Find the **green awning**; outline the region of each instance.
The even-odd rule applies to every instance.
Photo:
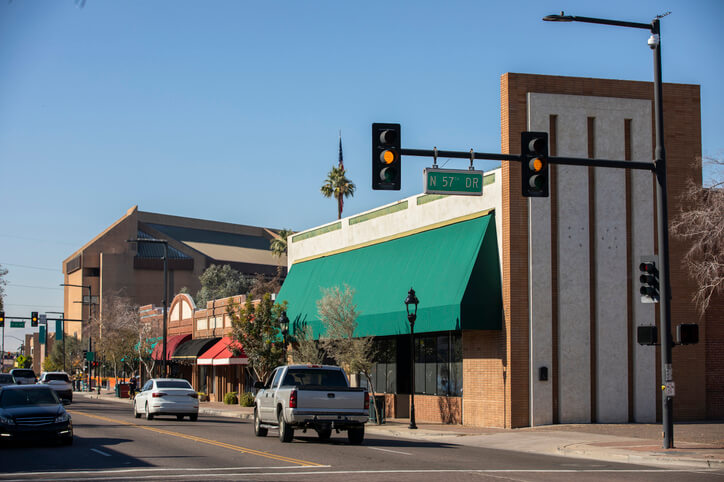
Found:
[[[382,336],[410,333],[404,301],[410,288],[414,288],[420,301],[415,329],[416,333],[469,329],[500,329],[502,325],[502,301],[500,273],[494,213],[490,213],[419,232],[415,232],[382,242],[296,263],[292,267],[277,298],[278,302],[287,301],[292,334],[303,325],[311,326],[315,339],[325,331],[318,318],[316,303],[321,297],[323,288],[350,286],[355,292],[354,300],[359,314],[356,336]]]

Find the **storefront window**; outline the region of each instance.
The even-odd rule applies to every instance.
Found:
[[[371,377],[374,390],[378,393],[395,393],[397,388],[397,369],[396,356],[397,340],[394,338],[378,338],[376,347],[377,351],[376,356],[376,362],[371,371]],[[367,387],[367,381],[363,375],[360,378],[360,386]]]
[[[424,335],[415,338],[415,393],[431,395],[462,396],[462,355],[461,338],[459,333],[452,332],[442,335]]]

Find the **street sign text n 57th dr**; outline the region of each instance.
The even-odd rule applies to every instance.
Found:
[[[425,168],[423,172],[424,186],[424,193],[429,194],[470,195],[481,196],[483,193],[483,183],[484,171],[470,170],[461,170],[430,168]]]

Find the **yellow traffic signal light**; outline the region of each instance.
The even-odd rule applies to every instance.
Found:
[[[32,312],[31,315],[31,327],[37,327],[38,325],[38,312]]]
[[[548,133],[544,132],[521,132],[522,178],[522,195],[526,197],[548,197],[549,193],[548,166]]]
[[[401,142],[400,138],[401,130],[400,124],[388,124],[376,123],[372,125],[372,188],[375,190],[400,190],[401,182]]]

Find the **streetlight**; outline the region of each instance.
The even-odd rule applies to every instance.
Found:
[[[88,333],[88,351],[92,353],[92,339],[90,331],[90,327],[92,314],[92,307],[93,303],[92,296],[92,290],[91,285],[84,285],[63,283],[59,286],[68,287],[76,287],[84,289],[88,289],[89,293],[89,297],[88,302],[89,308],[88,321],[87,326],[89,330]],[[88,383],[88,390],[90,390],[91,382],[91,368],[88,362],[88,373],[87,377]],[[82,320],[82,314],[81,317]]]
[[[415,291],[411,288],[404,302],[406,306],[407,315],[410,326],[410,340],[411,362],[411,383],[410,406],[410,420],[409,429],[417,429],[415,421],[415,408],[414,404],[415,382],[415,372],[414,329],[414,325],[416,318],[417,308],[419,301],[415,295]],[[410,313],[410,305],[413,304],[413,311]]]
[[[60,314],[62,319],[61,318],[61,323],[63,342],[63,371],[67,371],[66,366],[66,339],[64,327],[65,320],[64,316],[64,312],[49,311],[45,314],[51,313],[49,314]],[[56,330],[56,342],[57,340],[57,328]]]
[[[287,342],[287,338],[289,326],[289,320],[287,316],[286,311],[282,311],[277,321],[280,325],[281,333],[283,337],[283,342],[285,358],[285,364],[286,362]]]
[[[167,321],[168,276],[168,241],[166,240],[150,238],[146,239],[138,239],[128,240],[126,241],[130,243],[151,243],[162,244],[164,249],[163,262],[164,279],[163,296],[163,350],[162,367],[163,377],[167,376]]]
[[[641,23],[565,15],[563,11],[558,15],[549,15],[543,18],[544,21],[573,22],[581,22],[643,29],[652,32],[647,44],[653,50],[654,76],[654,96],[656,141],[654,165],[657,182],[657,232],[660,243],[659,252],[660,268],[659,277],[663,292],[660,298],[660,312],[662,316],[661,345],[661,363],[663,383],[667,386],[672,380],[672,353],[670,301],[671,297],[669,259],[668,210],[667,193],[666,160],[664,140],[660,27],[660,19],[671,12],[659,15],[649,23]],[[662,399],[662,421],[664,436],[663,448],[673,448],[673,397],[663,394]]]

